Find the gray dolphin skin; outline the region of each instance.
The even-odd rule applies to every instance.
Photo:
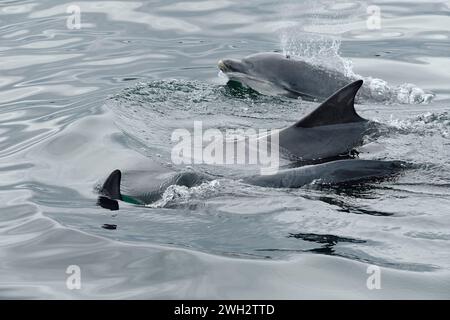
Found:
[[[131,170],[123,173],[119,170],[114,170],[106,180],[100,190],[100,194],[110,199],[116,200],[120,200],[131,203],[140,204],[148,204],[158,200],[169,186],[176,185],[191,187],[196,186],[206,181],[213,180],[212,176],[201,173],[188,170],[178,172],[169,168],[154,163],[151,170]],[[101,198],[100,201],[107,201],[103,198]]]
[[[405,167],[404,163],[393,161],[364,160],[352,159],[327,161],[332,158],[349,152],[361,144],[367,129],[368,120],[364,119],[357,114],[354,108],[355,95],[364,81],[358,80],[340,89],[313,111],[292,125],[278,131],[280,155],[293,160],[320,160],[324,163],[284,169],[270,175],[253,175],[244,174],[239,178],[242,182],[263,187],[282,188],[297,188],[316,181],[327,184],[344,183],[372,179],[385,178],[393,175]],[[218,177],[189,169],[178,171],[155,163],[150,170],[131,170],[123,173],[119,170],[113,171],[106,180],[100,190],[99,205],[112,210],[118,210],[118,200],[136,204],[150,204],[160,199],[169,186],[176,185],[191,187],[197,186],[204,182],[214,180]]]
[[[249,87],[260,93],[268,95],[283,95],[291,97],[300,97],[312,100],[316,99],[320,101],[328,97],[339,88],[354,80],[335,70],[328,69],[324,67],[311,64],[296,57],[273,52],[267,52],[254,54],[246,57],[241,60],[229,59],[223,59],[218,62],[219,69],[227,76],[229,80],[236,81]]]
[[[298,188],[314,182],[322,184],[335,184],[350,183],[391,177],[399,172],[407,166],[405,162],[399,161],[364,160],[356,159],[347,159],[328,162],[320,164],[303,166],[301,167],[282,170],[272,175],[257,175],[242,179],[246,183],[265,187],[280,188]]]
[[[362,79],[349,84],[336,92],[318,107],[313,111],[292,125],[275,132],[278,136],[278,145],[274,145],[279,150],[280,157],[293,161],[307,161],[330,158],[340,155],[347,154],[355,148],[362,144],[363,138],[369,128],[369,121],[360,117],[356,112],[354,106],[355,96],[363,83]],[[275,141],[272,137],[266,140]],[[236,144],[243,141],[231,142]],[[227,145],[226,150],[230,149]]]
[[[293,125],[280,131],[279,136],[280,153],[288,156],[302,160],[312,160],[323,159],[350,152],[354,148],[361,145],[364,136],[368,129],[368,120],[364,119],[357,114],[354,107],[355,96],[364,81],[358,80],[346,86],[335,93],[313,111]]]
[[[311,165],[281,170],[272,175],[253,175],[241,177],[242,182],[263,187],[280,188],[298,188],[314,182],[321,184],[329,184],[352,183],[392,177],[406,167],[406,163],[399,161],[387,161],[349,159],[328,162],[316,165]],[[150,204],[160,199],[169,186],[176,185],[191,187],[197,186],[204,182],[211,181],[217,177],[198,172],[189,171],[177,172],[167,169],[163,172],[145,171],[128,171],[123,174],[120,170],[113,171],[102,186],[100,192],[104,197],[99,198],[99,205],[114,210],[118,210],[118,204],[113,200],[120,200],[135,204]]]

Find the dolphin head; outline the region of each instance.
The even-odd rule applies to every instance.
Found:
[[[218,66],[220,70],[226,74],[231,73],[237,73],[249,75],[256,74],[262,74],[269,73],[273,70],[275,70],[280,67],[280,63],[282,63],[286,60],[289,60],[290,58],[286,56],[279,53],[271,52],[265,53],[259,53],[247,56],[241,60],[231,59],[223,59],[218,62]]]
[[[299,81],[303,83],[301,74],[303,73],[303,62],[299,61],[294,61],[290,58],[280,53],[270,52],[254,54],[246,57],[241,60],[231,59],[223,59],[218,62],[218,67],[227,77],[231,81],[235,81],[260,93],[270,95],[284,95],[297,97],[298,95],[308,97],[308,95],[290,87]],[[293,67],[297,67],[298,71],[293,73]]]
[[[231,73],[247,73],[248,69],[248,68],[244,62],[234,59],[223,59],[218,62],[218,66],[220,70],[226,74]]]
[[[311,63],[299,56],[292,56],[277,52],[263,52],[247,56],[241,60],[229,59],[223,59],[218,62],[219,69],[226,75],[229,80],[236,81],[249,87],[260,93],[268,95],[280,95],[297,98],[301,97],[311,101],[318,100],[322,101],[334,93],[336,89],[341,88],[352,80],[338,71]]]

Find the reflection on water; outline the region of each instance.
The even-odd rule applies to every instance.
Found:
[[[350,298],[372,297],[395,298],[449,298],[449,288],[449,168],[450,74],[448,69],[449,33],[449,7],[447,1],[378,2],[382,15],[381,30],[366,30],[367,2],[267,1],[252,3],[230,0],[204,1],[80,1],[81,29],[67,29],[69,2],[45,1],[8,1],[0,5],[0,297],[17,298]],[[226,57],[239,58],[260,51],[283,51],[301,55],[307,60],[366,78],[369,94],[356,109],[365,117],[381,123],[360,151],[360,158],[405,160],[418,166],[391,180],[350,186],[308,186],[297,190],[261,188],[224,178],[197,189],[171,188],[158,205],[147,207],[121,203],[118,212],[97,207],[95,188],[112,169],[148,165],[149,159],[167,163],[171,130],[192,125],[193,120],[202,120],[207,128],[278,128],[292,123],[317,105],[311,102],[259,95],[251,90],[224,85],[224,77],[218,77],[217,60]],[[383,292],[366,289],[367,264],[381,265],[383,272]],[[82,290],[68,290],[65,284],[68,265],[79,265],[83,274]]]

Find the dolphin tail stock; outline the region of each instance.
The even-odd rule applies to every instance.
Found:
[[[293,125],[296,127],[311,128],[313,127],[339,124],[357,122],[362,122],[367,121],[357,114],[354,107],[355,96],[363,83],[363,80],[357,80],[338,90],[317,108],[309,114]]]

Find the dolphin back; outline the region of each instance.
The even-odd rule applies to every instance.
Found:
[[[169,186],[174,185],[185,186],[189,188],[200,185],[202,183],[213,179],[213,177],[204,173],[187,170],[178,172],[160,167],[155,170],[133,170],[122,172],[119,170],[114,170],[108,177],[99,191],[100,195],[98,199],[97,204],[105,208],[113,210],[118,210],[118,204],[116,200],[121,200],[129,203],[142,205],[152,203],[158,200]]]
[[[246,178],[244,182],[251,184],[265,187],[280,188],[298,188],[316,182],[320,184],[329,184],[352,183],[370,180],[388,178],[394,176],[402,170],[406,168],[406,163],[399,161],[361,160],[350,159],[348,160],[338,160],[316,165],[310,165],[301,167],[282,170],[273,175],[259,175]]]

